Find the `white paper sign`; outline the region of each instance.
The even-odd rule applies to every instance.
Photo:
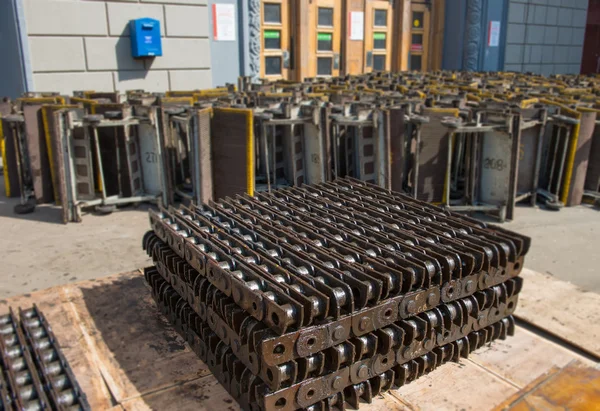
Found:
[[[360,40],[360,41],[364,40],[364,12],[350,12],[349,22],[350,24],[350,31],[349,29],[350,36],[350,40]]]
[[[236,41],[236,28],[235,5],[231,4],[213,4],[213,36],[215,41]]]
[[[500,29],[501,25],[500,21],[490,21],[489,23],[488,38],[488,46],[491,47],[498,47],[499,45],[500,33]]]

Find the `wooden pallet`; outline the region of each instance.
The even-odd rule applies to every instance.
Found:
[[[9,307],[29,307],[35,302],[47,317],[72,368],[93,409],[136,410],[238,410],[237,404],[219,384],[203,362],[199,360],[156,309],[140,270],[99,279],[56,287],[0,301],[0,313],[7,312]],[[364,405],[361,409],[379,410],[506,409],[589,409],[600,404],[600,372],[590,357],[600,357],[598,338],[600,323],[600,295],[584,292],[576,287],[535,272],[524,270],[525,284],[517,311],[518,316],[535,326],[517,327],[516,335],[504,341],[498,341],[475,352],[469,359],[447,364],[411,384],[378,397],[370,406]],[[563,338],[566,344],[549,337],[547,333]],[[546,333],[537,333],[535,327],[543,328]]]

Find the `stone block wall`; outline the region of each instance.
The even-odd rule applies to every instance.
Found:
[[[576,74],[580,72],[588,4],[588,0],[510,0],[509,5],[504,70],[511,71],[533,72],[546,75],[567,73]]]
[[[150,91],[183,90],[212,87],[211,58],[209,39],[209,12],[206,0],[118,0],[114,1],[92,0],[22,0],[24,5],[26,27],[33,80],[32,90],[70,93],[74,90],[123,91],[130,89],[144,89]],[[163,56],[148,60],[133,59],[130,52],[129,21],[141,17],[149,17],[161,21]]]

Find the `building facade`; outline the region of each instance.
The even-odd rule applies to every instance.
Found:
[[[308,77],[358,74],[384,70],[427,70],[528,71],[541,74],[578,73],[581,67],[588,0],[109,0],[5,0],[0,3],[0,52],[13,63],[0,66],[0,95],[15,97],[25,91],[55,91],[69,93],[74,90],[123,91],[133,89],[153,91],[200,89],[236,82],[238,76],[299,81]],[[163,51],[160,57],[137,59],[131,58],[129,20],[148,17],[160,21]]]

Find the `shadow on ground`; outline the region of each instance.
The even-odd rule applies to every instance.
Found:
[[[111,356],[114,360],[108,369],[112,372],[124,374],[127,378],[113,378],[114,381],[129,381],[112,393],[116,402],[127,408],[139,408],[138,402],[142,401],[146,406],[156,410],[173,409],[181,410],[185,409],[196,410],[207,408],[237,410],[237,405],[212,376],[207,367],[189,348],[158,310],[144,281],[143,274],[114,281],[97,283],[94,287],[81,289],[86,307],[98,332],[90,331],[100,346],[107,346],[109,353],[99,353],[106,362]]]

